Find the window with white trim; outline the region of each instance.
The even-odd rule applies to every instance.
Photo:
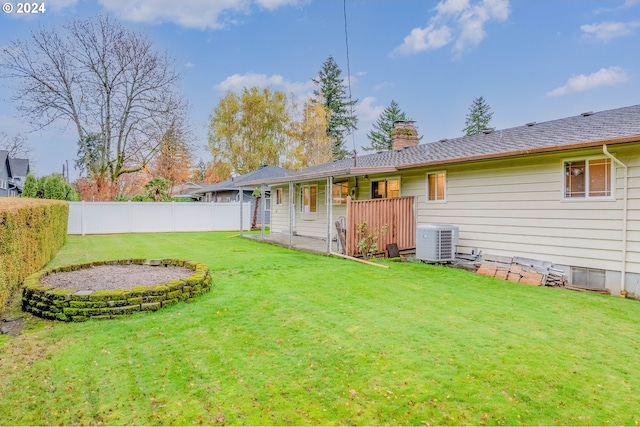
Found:
[[[564,173],[565,177],[564,192],[564,198],[571,199],[610,198],[612,195],[612,185],[613,181],[612,177],[611,160],[608,158],[593,158],[568,161],[564,161]]]
[[[348,181],[344,181],[346,182],[334,183],[332,189],[332,202],[335,206],[335,204],[342,204],[346,203],[349,190],[349,185]]]
[[[282,205],[283,203],[283,189],[281,188],[276,188],[276,205]]]
[[[0,189],[2,189],[6,190],[8,186],[7,185],[7,181],[3,180],[0,179]]]
[[[305,185],[301,187],[302,192],[301,195],[302,200],[301,207],[301,213],[313,213],[317,212],[317,185]]]
[[[427,173],[427,201],[445,201],[445,188],[446,176],[445,172],[436,172],[432,173]]]
[[[378,180],[372,181],[371,185],[372,189],[372,199],[387,198],[396,198],[400,197],[400,178],[395,178],[393,179],[388,179]]]
[[[270,192],[265,191],[264,194],[265,210],[266,211],[270,211],[271,205],[271,201]]]

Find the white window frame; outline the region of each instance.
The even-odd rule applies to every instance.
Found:
[[[4,180],[0,179],[0,189],[6,190],[8,187],[8,182]]]
[[[606,200],[615,200],[615,165],[607,156],[589,156],[587,157],[583,157],[564,159],[562,163],[562,199],[565,201],[583,201]],[[599,196],[591,196],[589,187],[590,181],[590,163],[596,161],[604,161],[608,162],[609,168],[609,195]],[[584,181],[584,196],[572,196],[568,194],[567,181],[568,172],[567,169],[567,165],[575,162],[585,162],[585,167],[583,172],[585,176]]]
[[[371,179],[371,190],[370,188],[371,199],[389,199],[387,190],[388,188],[387,181],[393,181],[398,180],[398,194],[397,198],[402,197],[402,181],[400,176],[391,177]],[[374,197],[374,182],[380,182],[385,180],[385,193],[384,197]]]
[[[439,171],[428,172],[426,175],[426,201],[429,203],[441,203],[446,202],[447,196],[447,184],[446,186],[447,176],[446,171]],[[434,199],[430,199],[430,194],[429,177],[432,176],[436,176],[436,198]],[[437,177],[440,175],[444,176],[443,177],[442,182],[442,199],[437,198],[439,192],[438,189],[438,181]]]
[[[342,182],[334,182],[332,185],[332,205],[338,205],[345,204],[347,198],[349,194],[349,181],[344,181]],[[335,191],[339,185],[340,189],[340,196],[338,197],[335,196]],[[345,189],[346,186],[346,191]]]
[[[271,207],[271,198],[270,191],[266,191],[265,189],[263,199],[264,199],[265,207],[265,212],[269,212]]]
[[[276,206],[284,205],[283,204],[283,188],[277,188],[275,189],[276,193]]]
[[[318,206],[318,184],[308,184],[306,185],[301,185],[301,203],[300,205],[301,213],[306,214],[317,214]],[[309,189],[309,203],[305,206],[305,189]],[[316,205],[312,206],[312,198],[311,196],[313,187],[315,190],[315,204]]]

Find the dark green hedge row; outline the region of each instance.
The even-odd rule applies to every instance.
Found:
[[[3,310],[11,293],[17,289],[26,277],[40,269],[50,260],[65,242],[67,232],[69,207],[67,202],[37,199],[7,198],[0,198],[0,313]]]
[[[90,318],[111,318],[143,311],[154,311],[174,304],[180,301],[187,301],[211,290],[212,280],[208,267],[204,264],[190,261],[169,259],[161,260],[159,268],[171,266],[190,268],[195,274],[186,278],[156,285],[135,287],[131,289],[88,291],[52,288],[41,284],[40,279],[50,274],[73,271],[103,265],[113,265],[144,264],[146,259],[126,259],[124,260],[104,261],[60,266],[33,274],[26,279],[23,288],[22,309],[43,318],[65,321],[84,321]]]

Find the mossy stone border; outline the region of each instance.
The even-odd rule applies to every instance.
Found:
[[[194,275],[165,283],[148,286],[141,286],[130,289],[87,291],[49,287],[41,284],[40,280],[47,275],[107,265],[138,265],[149,264],[146,259],[135,258],[65,265],[38,272],[26,278],[23,285],[22,310],[43,318],[65,321],[84,321],[90,318],[107,319],[144,311],[155,311],[182,301],[188,301],[211,290],[212,279],[207,265],[192,261],[173,259],[164,259],[153,263],[161,267],[184,267],[194,271]]]

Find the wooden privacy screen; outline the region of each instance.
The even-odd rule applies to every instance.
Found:
[[[396,243],[400,250],[415,248],[415,230],[414,197],[405,197],[386,199],[359,200],[354,201],[347,197],[346,254],[350,256],[363,255],[358,253],[357,245],[361,237],[357,235],[357,225],[365,221],[367,222],[369,232],[380,230],[387,224],[388,232],[379,234],[378,247],[382,253],[388,243]]]

